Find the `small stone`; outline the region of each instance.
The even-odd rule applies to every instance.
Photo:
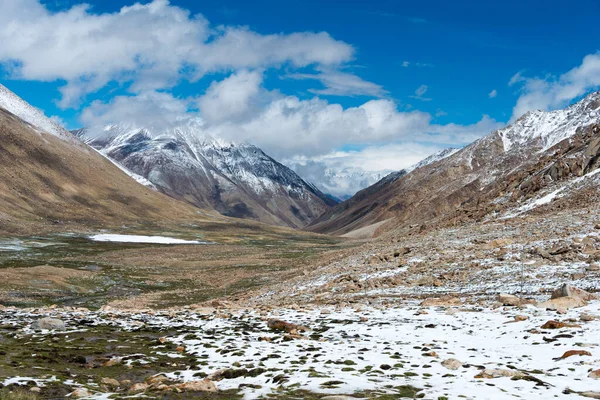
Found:
[[[520,322],[528,320],[529,317],[525,315],[516,315],[514,318],[515,321]]]
[[[440,364],[444,367],[450,370],[456,370],[462,366],[463,364],[462,362],[456,359],[452,358],[445,360]]]
[[[360,322],[367,322],[368,320],[368,318],[366,317],[360,317]]]
[[[600,379],[600,369],[596,370],[595,370],[589,373],[588,377],[594,379]]]

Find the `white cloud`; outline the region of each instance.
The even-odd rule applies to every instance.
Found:
[[[429,101],[432,99],[423,97],[426,93],[428,90],[428,86],[426,85],[421,85],[415,90],[415,94],[412,96],[409,97],[424,101]]]
[[[212,27],[202,15],[191,15],[187,10],[171,5],[165,0],[155,0],[147,4],[138,3],[114,13],[95,14],[88,5],[79,5],[63,12],[51,12],[37,0],[3,0],[0,4],[0,61],[14,78],[44,81],[64,80],[68,83],[61,89],[63,97],[60,103],[63,107],[75,105],[85,94],[96,91],[112,81],[133,82],[131,90],[138,92],[172,87],[182,79],[195,80],[208,73],[280,66],[286,64],[296,67],[317,66],[338,66],[353,59],[354,51],[352,46],[332,38],[329,34],[308,32],[264,35],[251,31],[248,27],[226,26]]]
[[[496,89],[492,90],[488,95],[489,99],[497,97],[497,93],[498,94]]]
[[[80,117],[81,122],[86,126],[94,126],[115,123],[130,123],[159,130],[172,127],[189,119],[193,114],[193,99],[178,99],[168,93],[149,91],[133,96],[116,96],[107,103],[95,101],[83,110]]]
[[[600,53],[594,53],[586,56],[580,65],[557,77],[551,76],[541,78],[537,77],[531,78],[526,77],[520,72],[513,76],[508,85],[521,85],[520,89],[521,93],[513,110],[513,114],[511,120],[515,120],[527,111],[539,109],[544,110],[556,109],[565,106],[575,99],[582,96],[591,90],[594,90],[600,87]]]
[[[317,182],[321,190],[339,197],[345,197],[351,195],[364,188],[373,184],[388,174],[411,166],[439,150],[443,149],[443,146],[431,146],[410,142],[399,143],[366,147],[360,150],[352,151],[337,151],[311,158],[298,156],[283,161],[307,180]]]
[[[288,78],[297,79],[312,79],[321,81],[326,89],[310,89],[311,93],[324,95],[349,96],[364,95],[376,97],[384,97],[387,93],[382,86],[364,80],[356,75],[333,70],[325,70],[317,74],[301,74],[299,73],[286,75]]]
[[[218,123],[226,121],[238,120],[244,117],[248,118],[250,112],[255,113],[260,112],[256,100],[260,92],[267,92],[260,87],[263,80],[262,73],[258,71],[240,71],[219,82],[213,82],[207,90],[205,95],[198,100],[198,103],[202,117],[212,123]]]

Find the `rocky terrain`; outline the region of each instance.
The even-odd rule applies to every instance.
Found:
[[[204,209],[213,209],[227,216],[252,219],[271,224],[301,228],[338,202],[300,178],[295,172],[271,158],[260,149],[250,144],[228,142],[202,136],[202,121],[191,120],[174,127],[161,129],[120,124],[82,129],[72,132],[77,136],[104,155],[128,171],[145,179],[149,185],[170,196]]]

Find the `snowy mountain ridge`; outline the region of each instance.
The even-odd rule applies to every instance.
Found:
[[[563,140],[574,135],[578,128],[589,125],[600,118],[600,92],[595,92],[590,94],[580,101],[566,108],[552,111],[544,111],[538,110],[528,112],[518,119],[512,124],[497,131],[502,140],[505,152],[509,151],[516,146],[524,144],[533,140],[539,140],[543,151],[553,146]]]
[[[299,227],[304,225],[324,211],[333,203],[332,199],[321,192],[313,185],[306,182],[290,169],[267,155],[258,147],[245,143],[236,143],[203,135],[201,127],[203,122],[199,119],[184,120],[180,125],[163,128],[142,127],[132,124],[113,124],[82,129],[72,132],[77,136],[128,171],[151,182],[159,191],[202,208],[211,208],[230,216],[256,219],[270,223]]]
[[[3,108],[33,126],[38,130],[48,133],[68,141],[73,141],[72,135],[65,129],[49,118],[45,116],[43,112],[32,106],[1,84],[0,85],[0,108]]]

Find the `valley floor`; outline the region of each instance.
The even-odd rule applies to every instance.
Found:
[[[2,242],[3,281],[0,285],[0,354],[0,400],[19,393],[28,398],[61,398],[67,395],[99,399],[129,397],[231,399],[239,398],[324,399],[382,399],[405,398],[445,399],[572,398],[600,398],[600,301],[594,293],[600,289],[600,227],[593,209],[528,214],[515,218],[431,229],[416,227],[370,242],[344,241],[311,235],[246,237],[227,242],[188,234],[164,235],[211,244],[163,245],[133,243],[91,242],[78,237],[26,238]],[[553,291],[565,283],[592,292],[585,301],[569,297],[546,303]],[[66,330],[33,330],[43,317],[59,318]]]

